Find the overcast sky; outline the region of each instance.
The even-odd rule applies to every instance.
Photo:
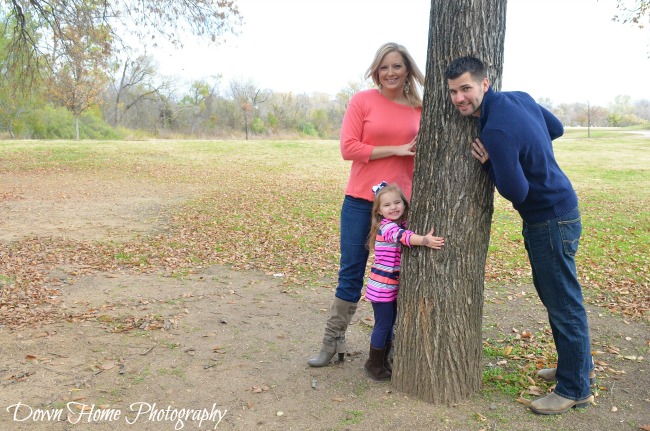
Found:
[[[385,42],[392,41],[405,45],[424,72],[426,61],[430,1],[424,0],[236,0],[245,22],[238,36],[228,36],[226,43],[216,47],[188,42],[183,50],[153,51],[163,74],[193,80],[221,74],[223,88],[232,79],[251,80],[261,87],[280,92],[308,93],[322,92],[334,95],[352,81],[358,81],[367,69],[378,47]],[[635,100],[650,99],[650,30],[612,22],[612,17],[617,13],[615,0],[508,0],[502,90],[524,90],[536,98],[550,98],[553,103],[580,102],[606,106],[618,95],[626,95]]]

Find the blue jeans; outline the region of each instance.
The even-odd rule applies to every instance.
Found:
[[[540,298],[547,310],[550,324],[558,355],[556,394],[572,400],[581,400],[590,395],[589,373],[593,366],[590,348],[590,339],[586,311],[584,307],[581,287],[577,278],[575,260],[582,229],[579,211],[577,207],[564,216],[538,223],[530,224],[524,222],[522,232],[532,271],[533,282]]]
[[[371,217],[373,202],[345,195],[342,207],[340,223],[340,265],[338,277],[338,284],[335,296],[344,301],[355,303],[359,301],[364,283],[364,278],[369,252],[367,245],[371,222]]]
[[[375,322],[370,341],[372,347],[379,349],[385,348],[387,343],[393,341],[393,327],[394,327],[397,315],[397,300],[389,302],[372,302]]]

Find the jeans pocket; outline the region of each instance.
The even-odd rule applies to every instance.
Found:
[[[578,250],[579,242],[581,235],[582,227],[580,218],[572,220],[562,221],[558,223],[559,230],[562,240],[564,253],[569,256],[575,256]]]

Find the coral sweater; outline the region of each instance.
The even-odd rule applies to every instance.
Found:
[[[373,160],[369,160],[374,146],[395,146],[410,143],[418,133],[422,109],[403,105],[390,101],[376,89],[359,91],[351,98],[342,123],[340,145],[343,159],[352,161],[351,171],[345,194],[370,201],[374,199],[372,187],[383,181],[398,184],[405,194],[410,199],[414,166],[414,157],[401,157],[395,156]]]

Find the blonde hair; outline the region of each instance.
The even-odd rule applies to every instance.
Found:
[[[400,219],[396,220],[395,223],[400,224],[407,220],[409,208],[409,203],[401,188],[396,184],[389,184],[378,190],[375,194],[375,198],[373,203],[371,221],[371,226],[368,238],[368,250],[374,250],[375,240],[378,231],[383,217],[379,212],[381,201],[381,196],[389,192],[394,192],[399,194],[404,204],[404,211]]]
[[[377,51],[374,59],[367,71],[365,77],[372,78],[373,82],[378,86],[380,85],[378,69],[385,56],[392,52],[399,52],[403,58],[407,71],[407,81],[410,87],[410,91],[408,93],[404,91],[404,95],[411,105],[415,107],[422,107],[422,98],[421,93],[425,79],[424,75],[417,66],[414,60],[408,51],[404,46],[393,42],[389,42],[381,46]]]

